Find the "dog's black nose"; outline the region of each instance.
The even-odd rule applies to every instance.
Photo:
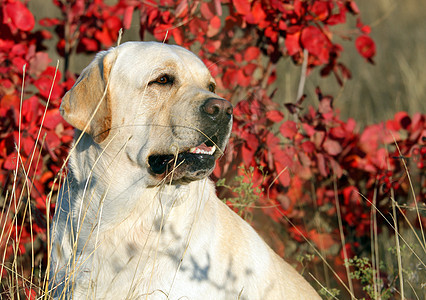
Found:
[[[205,114],[207,115],[214,120],[220,118],[226,117],[230,118],[232,116],[233,112],[233,108],[232,104],[228,101],[223,99],[214,98],[210,98],[205,101],[201,107],[201,111]]]

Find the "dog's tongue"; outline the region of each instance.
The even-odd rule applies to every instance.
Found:
[[[209,147],[204,143],[196,147],[191,148],[189,151],[190,153],[199,154],[204,154],[213,155],[216,149],[216,146]]]

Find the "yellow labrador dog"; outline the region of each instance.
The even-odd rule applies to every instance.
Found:
[[[50,269],[51,294],[59,299],[320,299],[316,292],[294,269],[271,250],[252,228],[217,198],[214,186],[208,178],[228,141],[232,122],[232,104],[215,94],[215,83],[208,70],[199,58],[181,47],[152,42],[129,42],[105,52],[99,53],[94,60],[82,73],[73,87],[63,98],[60,110],[63,118],[76,128],[74,147],[70,154],[69,173],[59,196],[51,235],[53,240]]]

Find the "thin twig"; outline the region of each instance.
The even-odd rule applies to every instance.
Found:
[[[308,49],[304,49],[303,54],[304,58],[303,59],[300,78],[298,89],[296,97],[296,102],[303,96],[306,79],[306,77],[308,62],[309,52],[306,50]]]

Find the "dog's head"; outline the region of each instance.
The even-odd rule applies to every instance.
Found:
[[[65,120],[78,129],[87,133],[102,147],[123,150],[129,163],[139,165],[148,185],[155,185],[162,181],[176,183],[184,183],[203,178],[209,175],[214,168],[216,159],[222,154],[229,138],[232,122],[232,104],[215,94],[215,83],[209,71],[200,59],[189,51],[181,47],[151,42],[130,42],[105,52],[101,52],[83,72],[73,87],[63,98],[60,110]]]

